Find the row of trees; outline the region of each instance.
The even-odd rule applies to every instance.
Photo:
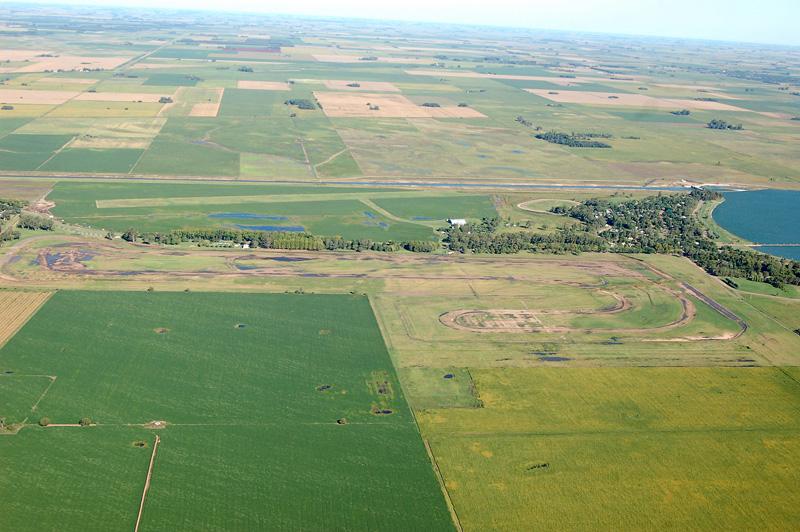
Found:
[[[240,229],[209,229],[175,230],[168,232],[139,233],[135,228],[129,228],[121,236],[125,241],[173,245],[183,242],[206,242],[210,244],[226,243],[243,245],[248,243],[251,248],[276,249],[307,250],[316,251],[323,250],[383,251],[388,252],[404,249],[414,252],[432,252],[439,248],[439,243],[426,241],[388,242],[376,242],[367,238],[352,240],[336,236],[332,237],[318,236],[303,232],[278,232]],[[113,240],[114,234],[110,232],[106,237]]]

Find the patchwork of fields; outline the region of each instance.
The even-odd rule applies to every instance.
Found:
[[[32,204],[0,219],[0,530],[25,531],[794,531],[800,521],[800,290],[761,283],[756,276],[710,277],[668,239],[679,233],[630,214],[630,228],[550,213],[598,197],[608,200],[608,215],[624,201],[722,184],[722,188],[800,188],[800,63],[795,48],[586,34],[130,9],[0,6],[0,199],[24,199]],[[683,219],[699,223],[685,235],[712,244],[744,245],[710,218],[720,199],[702,199]],[[488,247],[459,248],[444,230],[452,219],[470,222],[462,231]],[[656,253],[592,253],[585,250],[630,251],[629,242],[651,237],[661,244]],[[238,229],[288,233],[218,241]],[[33,214],[53,219],[47,232],[21,220]],[[292,249],[265,249],[284,236]]]

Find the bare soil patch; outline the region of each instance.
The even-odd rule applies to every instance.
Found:
[[[215,103],[200,103],[194,104],[190,111],[189,116],[196,117],[216,117],[220,106],[220,101]]]
[[[16,69],[15,72],[42,72],[46,70],[56,71],[61,70],[68,71],[72,70],[95,69],[111,70],[133,58],[131,57],[90,57],[68,56],[63,55],[59,57],[38,57],[32,58],[30,65]]]
[[[367,53],[357,56],[334,55],[326,54],[311,54],[312,57],[318,61],[330,63],[375,63],[379,62],[390,63],[416,63],[429,62],[431,58],[408,58],[386,57],[379,57],[377,60],[367,61],[360,59],[368,54]]]
[[[291,91],[291,86],[287,83],[283,82],[263,81],[239,80],[236,88],[243,89],[263,90],[284,91]]]
[[[60,78],[46,77],[38,80],[37,79],[37,83],[46,83],[69,84],[84,84],[89,85],[97,83],[101,80],[97,79],[79,78]]]
[[[74,98],[82,93],[75,91],[59,91],[37,90],[13,89],[8,89],[4,90],[0,90],[0,102],[7,104],[23,103],[30,104],[37,104],[58,105]]]
[[[131,102],[158,103],[161,98],[167,96],[175,96],[171,94],[131,93],[91,92],[84,92],[77,95],[74,99],[78,101],[96,101],[119,102]]]
[[[470,108],[448,107],[428,107],[418,106],[404,96],[397,94],[327,92],[326,92],[314,92],[315,96],[322,106],[326,115],[330,117],[388,117],[411,118],[446,117],[486,117],[483,114]]]
[[[630,106],[660,108],[686,108],[697,109],[741,111],[745,110],[736,107],[718,102],[681,99],[675,99],[657,98],[642,94],[614,93],[583,91],[551,91],[544,89],[523,89],[528,92],[555,102],[566,103],[601,105]]]

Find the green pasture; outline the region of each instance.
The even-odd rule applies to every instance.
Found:
[[[194,87],[198,81],[197,79],[190,79],[192,74],[157,73],[150,75],[143,85],[148,86],[165,86],[169,87],[178,86]]]
[[[43,428],[34,426],[27,427],[17,434],[0,436],[0,468],[4,473],[0,478],[0,496],[8,513],[4,520],[4,529],[18,531],[57,530],[80,532],[91,530],[103,531],[132,530],[135,526],[154,441],[153,431],[131,427],[55,427]],[[146,447],[135,447],[134,442],[147,441]]]
[[[64,149],[42,166],[42,171],[90,173],[129,173],[143,154],[145,150],[127,149],[77,148],[79,149]]]
[[[315,522],[337,531],[363,527],[380,530],[410,529],[451,530],[451,520],[367,299],[352,296],[60,291],[0,350],[0,367],[13,368],[15,380],[34,374],[51,374],[57,378],[36,408],[36,417],[49,417],[53,423],[74,423],[85,416],[100,424],[94,428],[25,426],[19,435],[3,437],[1,459],[11,464],[40,462],[40,466],[20,474],[27,482],[0,483],[6,503],[24,513],[44,506],[52,516],[68,511],[86,529],[114,530],[135,519],[150,452],[133,446],[138,439],[152,444],[153,431],[124,425],[166,420],[147,503],[142,526],[153,529],[195,530],[199,527],[261,529],[268,523],[282,523],[279,528],[313,528]],[[51,468],[41,466],[41,456],[60,457],[58,468],[65,473],[53,482],[43,482]],[[107,471],[99,476],[75,446],[110,456],[93,462]],[[40,390],[15,387],[13,405],[33,401]],[[108,502],[116,507],[100,521],[90,519],[90,515]],[[160,518],[189,508],[190,517],[177,524]],[[65,490],[71,497],[41,497],[53,490]],[[105,478],[126,478],[109,491]],[[30,522],[27,529],[41,528],[41,522]],[[83,466],[80,476],[69,472]],[[73,496],[84,502],[70,505]],[[64,530],[76,527],[68,520]],[[61,451],[47,452],[55,444]]]

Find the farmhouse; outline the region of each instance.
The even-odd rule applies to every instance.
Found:
[[[467,223],[465,219],[457,219],[449,218],[448,220],[447,218],[447,222],[454,226],[462,226],[466,224]]]

